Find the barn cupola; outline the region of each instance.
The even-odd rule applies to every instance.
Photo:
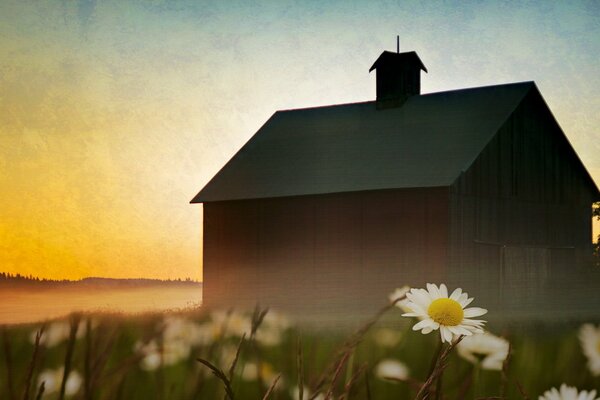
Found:
[[[398,49],[396,53],[388,51],[384,51],[370,68],[369,72],[376,70],[376,90],[377,108],[383,108],[396,107],[402,104],[408,97],[420,94],[420,70],[427,72],[426,68],[415,51],[400,53],[398,44]]]

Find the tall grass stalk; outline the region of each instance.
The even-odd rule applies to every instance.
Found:
[[[382,316],[395,307],[398,302],[406,298],[406,295],[398,298],[383,307],[369,320],[358,329],[346,340],[338,351],[330,364],[325,369],[318,380],[316,386],[316,391],[321,390],[328,380],[330,376],[335,373],[336,369],[339,364],[340,360],[348,357],[349,353],[353,351],[360,343],[371,328],[380,320]]]
[[[45,389],[45,381],[43,381],[39,386],[38,391],[36,396],[36,400],[41,400],[43,396]]]
[[[217,377],[223,384],[226,393],[226,397],[230,400],[235,400],[234,392],[231,386],[231,383],[228,378],[226,374],[219,368],[208,361],[201,358],[197,358],[196,360],[210,369],[215,377]]]
[[[429,399],[432,393],[432,388],[434,384],[442,375],[447,365],[447,360],[452,351],[456,346],[465,336],[460,336],[451,343],[452,344],[447,345],[444,350],[435,357],[434,367],[429,376],[423,385],[414,400],[424,400]]]
[[[304,372],[303,359],[302,344],[301,337],[302,336],[298,335],[297,340],[297,364],[296,362],[297,369],[298,383],[299,393],[299,399],[302,400],[304,399]]]
[[[85,323],[86,330],[85,335],[84,360],[84,400],[92,400],[91,381],[92,354],[92,344],[91,321],[88,316]]]
[[[30,394],[31,384],[36,363],[38,354],[40,347],[40,340],[44,332],[45,326],[43,325],[36,333],[33,352],[31,360],[29,366],[25,383],[24,391],[23,396],[23,400],[29,400]]]
[[[76,338],[77,333],[80,322],[80,316],[74,315],[70,320],[70,325],[69,338],[67,344],[67,349],[65,357],[64,366],[63,376],[60,389],[59,396],[59,400],[64,400],[67,380],[71,370],[71,366],[73,354],[75,346]]]
[[[8,400],[13,400],[15,399],[13,375],[13,368],[11,351],[11,347],[8,332],[8,331],[5,327],[2,331],[6,368],[6,377],[8,396]]]
[[[263,398],[263,400],[268,400],[268,399],[273,392],[277,384],[281,377],[281,374],[280,374],[276,376],[265,394]]]

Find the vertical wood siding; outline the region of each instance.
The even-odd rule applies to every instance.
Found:
[[[534,90],[528,95],[469,169],[463,173],[451,188],[451,258],[458,280],[474,277],[475,283],[473,292],[498,307],[518,307],[525,304],[519,296],[524,296],[531,302],[545,302],[554,282],[574,282],[591,253],[591,207],[593,192],[580,163],[538,92]]]
[[[375,311],[387,301],[387,296],[394,288],[407,284],[415,285],[442,279],[446,272],[448,231],[448,189],[427,189],[379,191],[316,196],[209,203],[205,204],[204,231],[204,300],[208,305],[252,307],[257,301],[264,305],[271,305],[297,314],[308,313],[314,318],[347,315],[357,319]]]

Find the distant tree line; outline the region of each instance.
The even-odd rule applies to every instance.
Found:
[[[163,280],[155,279],[138,278],[124,279],[104,278],[92,277],[79,280],[69,280],[65,279],[59,280],[36,277],[32,275],[22,275],[18,273],[15,274],[6,272],[0,272],[0,283],[13,284],[66,284],[85,283],[108,284],[142,284],[165,283],[200,283],[188,277],[184,279],[179,278]]]
[[[43,278],[35,277],[32,275],[22,275],[18,273],[17,274],[13,274],[5,272],[0,272],[0,281],[7,281],[16,282],[14,281],[23,282],[35,282],[56,283],[60,283],[71,282],[65,279],[61,280],[55,280]]]

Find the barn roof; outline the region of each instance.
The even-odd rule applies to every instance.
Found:
[[[450,186],[461,173],[468,168],[535,84],[531,82],[518,83],[441,92],[409,97],[401,107],[377,110],[375,101],[304,109],[277,111],[194,198],[192,203],[242,199],[249,199],[402,188]]]
[[[416,65],[419,69],[428,72],[426,68],[420,59],[415,51],[400,53],[395,53],[387,51],[384,51],[378,58],[374,63],[369,70],[369,72],[385,64],[392,64],[397,67],[403,64],[412,64]]]

